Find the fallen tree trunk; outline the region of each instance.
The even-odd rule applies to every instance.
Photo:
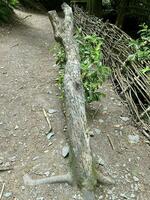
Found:
[[[90,145],[90,137],[89,132],[87,128],[87,122],[85,108],[85,99],[80,70],[80,62],[79,51],[78,46],[73,36],[74,31],[73,20],[73,15],[71,7],[64,3],[62,6],[63,12],[64,10],[65,17],[62,23],[60,21],[55,11],[49,12],[49,17],[53,27],[56,41],[62,44],[65,50],[66,56],[67,61],[65,67],[64,84],[66,111],[67,122],[69,143],[70,143],[71,157],[70,161],[73,179],[77,185],[81,188],[85,196],[84,199],[94,199],[93,192],[99,178],[100,178],[102,182],[109,181],[102,176],[100,177],[96,171],[95,164],[94,164],[91,150]]]
[[[49,17],[53,27],[56,40],[60,42],[64,47],[66,54],[66,59],[67,61],[65,67],[64,85],[65,95],[66,111],[68,132],[68,136],[70,145],[71,157],[70,161],[73,179],[74,182],[82,189],[84,188],[85,191],[93,191],[95,186],[97,182],[97,178],[93,164],[92,155],[90,146],[89,141],[89,137],[87,129],[87,121],[85,111],[85,101],[84,92],[81,79],[80,70],[80,64],[79,51],[76,42],[73,37],[73,16],[72,9],[67,4],[63,4],[62,7],[64,11],[65,17],[63,24],[61,24],[55,11],[49,12]]]
[[[70,159],[71,173],[61,176],[52,177],[44,179],[33,180],[27,175],[24,176],[24,180],[26,184],[33,185],[48,183],[59,183],[66,182],[70,184],[74,184],[78,186],[82,191],[84,200],[95,200],[94,190],[98,182],[105,184],[109,184],[113,183],[111,179],[96,171],[96,167],[94,162],[90,145],[90,137],[89,132],[87,126],[87,121],[85,109],[85,100],[84,91],[81,78],[80,67],[80,59],[78,46],[73,36],[73,15],[71,7],[70,8],[65,2],[62,6],[65,16],[64,21],[60,20],[56,12],[57,11],[49,11],[49,18],[51,22],[53,28],[56,41],[60,43],[64,47],[66,55],[66,59],[64,80],[65,100],[66,106],[67,128],[68,128],[67,133],[68,133],[67,138],[69,138],[70,152]]]

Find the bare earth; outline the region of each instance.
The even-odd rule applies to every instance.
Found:
[[[2,200],[66,200],[81,199],[79,191],[66,184],[36,186],[25,186],[23,180],[23,176],[28,173],[35,178],[64,174],[69,170],[69,159],[62,156],[62,149],[66,144],[64,128],[65,126],[65,118],[63,113],[62,102],[60,98],[60,92],[56,84],[55,80],[58,74],[58,69],[55,63],[55,59],[52,51],[55,45],[52,29],[49,20],[47,16],[38,14],[16,11],[20,22],[12,25],[13,26],[0,27],[0,192],[4,182],[5,184]],[[126,107],[122,103],[118,96],[114,93],[111,83],[107,82],[101,90],[106,93],[106,97],[100,102],[94,103],[89,106],[88,111],[89,126],[92,131],[91,144],[96,161],[99,163],[99,167],[104,173],[109,174],[115,179],[116,183],[113,187],[98,187],[96,191],[97,199],[110,200],[150,200],[150,147],[146,140],[138,130],[134,126]],[[43,107],[46,111],[53,112],[49,115],[55,135],[49,140],[46,135],[48,131],[48,126],[43,113]],[[133,143],[128,137],[128,135],[135,135],[138,140]],[[1,170],[5,168],[14,168],[6,172]]]

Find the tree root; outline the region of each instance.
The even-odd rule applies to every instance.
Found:
[[[24,175],[23,179],[25,184],[28,185],[38,185],[45,184],[50,183],[48,184],[63,183],[67,183],[71,185],[72,185],[73,182],[72,177],[70,173],[69,173],[65,175],[55,176],[49,177],[41,179],[37,179],[35,180],[31,178],[28,174]]]
[[[40,179],[33,179],[27,174],[24,175],[23,178],[25,185],[35,185],[48,184],[65,183],[69,183],[67,184],[72,185],[73,183],[73,179],[71,174],[69,173],[67,174],[58,176],[54,176]],[[111,185],[115,184],[114,180],[109,176],[105,176],[101,173],[99,173],[97,178],[97,182],[100,184],[105,185]]]

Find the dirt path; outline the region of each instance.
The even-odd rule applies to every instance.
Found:
[[[55,84],[58,70],[56,66],[52,51],[55,44],[53,37],[52,30],[47,16],[24,12],[17,11],[17,15],[22,19],[28,17],[15,25],[16,26],[0,28],[0,169],[7,167],[13,167],[13,170],[6,172],[0,172],[0,190],[4,181],[5,183],[5,188],[2,199],[29,200],[67,200],[80,199],[77,190],[67,185],[47,185],[35,187],[24,186],[23,175],[28,172],[34,177],[43,177],[61,174],[69,170],[68,159],[64,159],[61,154],[62,148],[66,144],[63,130],[65,123],[61,102],[59,96],[60,92]],[[107,97],[100,102],[90,105],[89,125],[93,131],[93,137],[91,137],[92,147],[100,168],[114,177],[117,182],[115,186],[110,188],[106,187],[97,189],[97,199],[116,200],[121,200],[125,199],[132,200],[149,200],[150,194],[150,148],[145,139],[136,129],[132,124],[126,108],[121,104],[120,100],[113,91],[110,82],[103,87]],[[50,117],[55,135],[48,141],[46,134],[49,130],[43,114],[43,108],[51,113]],[[131,144],[131,140],[129,141],[128,135],[135,135],[140,140],[135,144]],[[94,113],[94,120],[90,120]],[[113,146],[111,146],[109,139],[111,139]]]

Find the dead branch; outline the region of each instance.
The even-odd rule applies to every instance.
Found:
[[[52,130],[52,127],[50,121],[44,108],[43,109],[43,113],[47,122],[47,123],[49,127],[49,132],[53,131]]]
[[[2,199],[3,194],[5,187],[5,183],[3,183],[2,188],[0,194],[0,200]]]

